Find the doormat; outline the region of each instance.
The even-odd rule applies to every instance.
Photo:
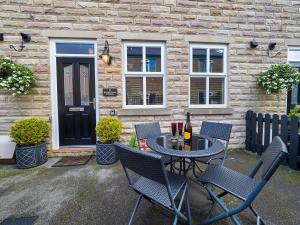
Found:
[[[1,222],[0,225],[33,225],[34,223],[38,218],[38,216],[32,216],[30,217],[11,218],[8,218]]]
[[[90,160],[91,156],[92,155],[88,155],[86,156],[66,156],[61,159],[53,165],[51,166],[54,167],[58,167],[71,166],[75,166],[84,165]]]

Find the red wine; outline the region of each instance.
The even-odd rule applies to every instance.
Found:
[[[191,113],[187,112],[187,116],[186,123],[184,129],[184,149],[186,150],[190,150],[191,148],[192,142],[191,144],[192,140],[192,127],[190,121],[190,114]]]

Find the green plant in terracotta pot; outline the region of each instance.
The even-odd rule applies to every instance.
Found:
[[[33,167],[38,166],[46,162],[48,158],[47,155],[47,148],[46,139],[49,135],[50,127],[49,123],[45,120],[40,118],[34,117],[30,118],[17,121],[13,124],[11,128],[10,135],[12,139],[17,145],[16,150],[16,159],[18,168],[29,168]]]
[[[120,120],[116,118],[109,117],[105,117],[105,118],[100,119],[96,128],[96,132],[98,139],[97,143],[96,144],[96,160],[98,164],[111,164],[115,163],[118,159],[117,153],[116,152],[112,144],[116,141],[119,141],[121,137],[122,131],[122,124]]]

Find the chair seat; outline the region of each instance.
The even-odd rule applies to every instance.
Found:
[[[167,190],[166,186],[154,181],[144,177],[140,177],[131,187],[137,191],[137,192],[142,194],[157,202],[162,205],[166,207],[171,208],[171,203]],[[174,200],[187,181],[186,177],[175,174],[168,172],[167,173],[171,191],[171,196]]]
[[[198,180],[199,181],[203,183],[210,183],[226,191],[243,200],[246,200],[249,195],[253,190],[256,184],[255,180],[254,179],[232,170],[226,167],[219,165],[210,164],[207,168],[207,170],[202,173]]]

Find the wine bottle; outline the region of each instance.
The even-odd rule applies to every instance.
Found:
[[[184,149],[187,150],[191,150],[192,142],[192,126],[190,122],[190,114],[191,113],[187,112],[187,116],[185,125],[184,130]]]

